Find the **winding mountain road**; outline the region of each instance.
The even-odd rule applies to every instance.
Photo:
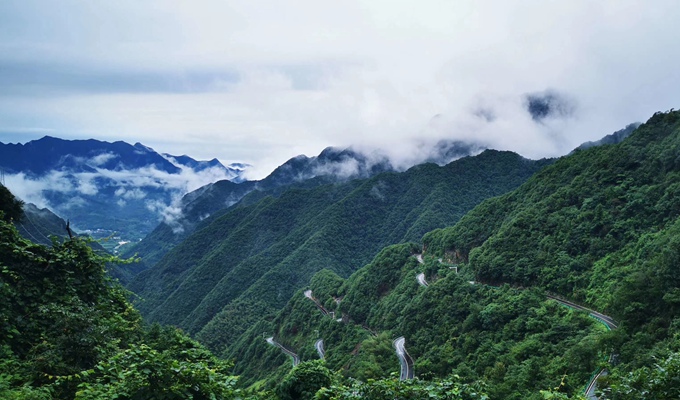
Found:
[[[304,293],[305,297],[306,297],[314,302],[317,307],[324,315],[328,316],[329,312],[321,305],[317,299],[313,297],[313,295],[312,290],[306,290]]]
[[[418,282],[421,286],[426,287],[428,286],[428,283],[426,282],[425,275],[424,273],[419,273],[416,277],[416,278]],[[417,260],[420,264],[423,264],[424,262],[422,254],[416,254],[415,256]]]
[[[399,337],[393,341],[393,345],[400,363],[400,380],[414,379],[414,375],[413,360],[406,350],[404,337]],[[618,326],[614,319],[606,315],[564,299],[549,295],[547,297],[565,306],[581,311],[587,312],[591,316],[601,322],[610,330],[616,329]],[[591,379],[586,388],[585,393],[586,398],[590,400],[599,400],[595,393],[597,380],[608,373],[607,369],[602,369]],[[294,367],[300,362],[299,357],[294,353],[273,340],[273,337],[269,337],[267,342],[279,348],[292,358]],[[305,290],[304,295],[315,303],[315,304],[324,315],[330,315],[326,309],[313,297],[312,290]],[[315,343],[315,347],[321,360],[325,358],[325,353],[323,345],[323,339],[318,339]],[[416,277],[419,284],[424,287],[428,286],[424,273],[419,273]],[[422,254],[414,255],[420,264],[424,263]],[[376,334],[367,327],[361,326],[374,335]],[[476,284],[476,281],[470,281],[470,284]]]
[[[324,344],[323,339],[318,339],[315,343],[315,347],[320,358],[322,361],[325,357],[325,355]]]
[[[608,330],[612,330],[617,329],[617,325],[613,318],[588,308],[582,306],[567,300],[562,299],[548,294],[547,297],[563,305],[571,308],[589,313],[589,315],[605,325]],[[600,377],[608,374],[608,370],[604,368],[595,374],[587,386],[584,393],[587,399],[592,400],[599,400],[595,393],[597,386],[597,381]]]
[[[562,299],[551,295],[547,295],[547,297],[558,302],[563,305],[572,308],[589,313],[591,316],[605,324],[609,330],[613,330],[618,327],[614,319],[609,316],[603,314],[591,309],[582,306],[567,300]]]
[[[592,317],[606,326],[608,330],[612,330],[617,329],[618,326],[615,320],[611,317],[596,311],[564,299],[551,295],[547,295],[547,298],[551,299],[567,307],[588,313]],[[602,376],[606,376],[609,372],[605,367],[596,373],[591,379],[586,387],[584,394],[588,400],[599,400],[595,393],[597,386],[597,380]],[[474,285],[479,282],[471,281],[469,283]],[[614,355],[610,355],[610,362],[613,356]]]
[[[401,365],[400,380],[413,379],[414,375],[413,361],[404,346],[405,342],[405,337],[399,337],[393,341],[393,345],[395,349]]]
[[[273,337],[268,337],[270,338],[266,338],[267,343],[274,346],[279,348],[286,354],[292,358],[293,367],[297,366],[300,362],[300,360],[299,356],[279,343],[275,341]]]
[[[428,284],[425,278],[425,274],[423,273],[421,273],[417,275],[416,278],[418,282],[421,286],[426,287],[428,286]]]

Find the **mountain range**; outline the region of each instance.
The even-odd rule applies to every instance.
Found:
[[[0,144],[0,168],[3,172],[5,184],[26,202],[35,203],[42,208],[47,207],[72,223],[74,227],[97,238],[107,237],[115,233],[127,241],[137,241],[153,229],[164,216],[172,215],[174,202],[188,191],[218,179],[228,179],[239,180],[246,166],[237,164],[225,167],[216,159],[209,161],[197,161],[187,156],[162,155],[139,143],[133,145],[123,142],[110,143],[96,140],[65,140],[47,136],[41,139],[21,144]]]
[[[620,142],[583,149],[548,164],[513,191],[483,201],[453,225],[426,233],[421,242],[397,244],[382,249],[372,261],[346,278],[332,269],[319,270],[273,317],[261,318],[225,350],[224,355],[237,360],[236,372],[243,376],[245,385],[282,388],[280,382],[291,378],[289,353],[295,354],[304,365],[322,357],[327,369],[365,382],[392,377],[401,369],[392,340],[401,337],[418,377],[428,380],[453,376],[471,384],[483,382],[490,399],[607,399],[676,398],[678,393],[675,383],[680,362],[677,329],[680,313],[678,273],[680,210],[679,181],[680,112],[657,113]],[[262,336],[271,336],[286,352],[267,343]],[[213,346],[203,331],[198,337]],[[323,355],[317,348],[319,339],[323,340]]]
[[[408,241],[417,241],[430,230],[451,225],[482,200],[515,188],[552,160],[527,160],[514,153],[488,150],[476,156],[468,156],[441,167],[435,164],[423,164],[402,172],[383,172],[370,178],[286,188],[281,194],[262,197],[267,191],[252,192],[237,204],[201,222],[198,227],[178,244],[170,247],[150,268],[133,277],[127,286],[141,298],[136,304],[149,321],[176,325],[199,338],[212,349],[222,351],[234,344],[249,327],[284,306],[297,289],[305,285],[315,273],[325,268],[345,277],[367,263],[383,246]],[[152,238],[152,234],[131,251],[135,251]]]
[[[528,160],[514,153],[461,147],[464,156],[444,165],[424,164],[399,172],[382,156],[329,148],[316,157],[294,157],[262,181],[216,181],[187,194],[175,203],[176,213],[128,251],[142,255],[143,263],[118,267],[146,321],[178,326],[225,359],[235,360],[234,371],[254,398],[337,398],[382,393],[378,398],[391,398],[408,387],[437,394],[443,385],[456,385],[471,398],[516,399],[566,399],[599,398],[630,400],[652,394],[657,398],[677,398],[673,380],[680,367],[678,327],[680,283],[677,279],[678,246],[680,111],[654,114],[646,123],[631,125],[599,141],[586,144],[560,159]],[[26,205],[29,215],[49,221],[44,211]],[[398,370],[406,383],[395,383]]]
[[[65,140],[47,136],[24,144],[0,143],[0,167],[6,184],[21,198],[42,208],[47,207],[62,217],[70,220],[74,227],[98,239],[115,236],[125,242],[134,243],[146,236],[161,223],[160,228],[171,230],[172,243],[176,243],[201,220],[211,214],[235,203],[253,190],[272,192],[277,188],[292,185],[301,186],[369,177],[381,172],[396,170],[387,157],[377,153],[366,154],[352,149],[327,148],[315,157],[297,156],[284,163],[263,180],[247,181],[244,174],[250,165],[236,162],[224,167],[218,160],[198,161],[186,155],[178,156],[157,152],[141,143],[109,142],[94,140]],[[442,165],[454,159],[481,151],[482,146],[453,141],[442,141],[429,159]],[[197,199],[202,192],[211,192],[210,203]]]

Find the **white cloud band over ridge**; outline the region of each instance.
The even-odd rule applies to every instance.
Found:
[[[419,161],[418,146],[444,139],[484,142],[495,148],[513,150],[532,158],[565,154],[582,142],[597,139],[635,121],[642,121],[656,112],[679,106],[680,53],[673,51],[680,33],[680,5],[674,0],[639,1],[621,0],[547,2],[516,0],[449,1],[427,0],[418,3],[350,0],[344,2],[239,0],[232,1],[126,0],[88,4],[75,0],[60,1],[60,13],[54,13],[45,0],[7,0],[0,5],[0,138],[24,142],[48,133],[62,137],[143,142],[163,152],[254,164],[249,178],[260,178],[296,154],[316,155],[326,146],[383,148],[397,164],[406,165]],[[569,115],[555,114],[536,120],[527,110],[527,95],[552,92],[570,99],[573,110]]]

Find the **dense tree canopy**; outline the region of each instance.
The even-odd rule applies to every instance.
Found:
[[[34,244],[20,237],[14,226],[2,220],[0,224],[0,398],[16,399],[149,399],[196,399],[233,398],[236,379],[229,375],[230,364],[219,360],[200,345],[173,328],[152,327],[149,331],[143,328],[140,315],[127,300],[129,293],[106,275],[104,264],[114,259],[95,254],[84,240],[76,239],[60,242],[55,240],[51,247]]]

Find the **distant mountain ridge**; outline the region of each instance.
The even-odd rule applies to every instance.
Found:
[[[152,168],[172,174],[180,173],[182,165],[198,171],[213,167],[221,169],[233,175],[236,179],[248,164],[238,164],[234,167],[226,167],[216,159],[208,161],[198,161],[186,155],[176,156],[165,153],[160,154],[151,148],[138,142],[133,145],[120,141],[110,143],[93,139],[81,140],[67,140],[49,136],[22,144],[5,143],[0,142],[0,166],[8,173],[26,173],[40,176],[55,170],[63,170],[89,172],[96,172],[97,168],[114,171],[138,169],[143,168]]]
[[[616,144],[622,142],[626,138],[636,129],[642,124],[638,122],[627,125],[624,129],[619,130],[596,141],[591,141],[583,143],[574,150],[584,150],[588,148],[603,145],[612,144]]]
[[[179,203],[180,210],[176,219],[163,221],[141,242],[133,248],[129,248],[124,255],[129,256],[136,254],[142,257],[144,268],[153,265],[174,245],[179,243],[197,228],[205,225],[225,212],[227,208],[237,203],[252,204],[269,195],[277,196],[289,188],[310,188],[325,184],[346,182],[353,179],[365,179],[384,172],[397,171],[397,169],[386,155],[379,152],[366,153],[352,148],[327,147],[317,156],[309,157],[302,155],[291,158],[260,181],[220,181],[209,184],[185,195]],[[441,140],[435,149],[431,149],[428,162],[444,165],[459,158],[476,154],[482,151],[483,147],[479,145],[460,141]]]
[[[172,215],[174,203],[187,192],[203,185],[220,179],[243,180],[243,174],[249,165],[240,163],[224,167],[217,159],[206,161],[197,160],[185,155],[179,156],[160,154],[151,148],[140,143],[130,144],[120,141],[111,143],[92,139],[84,140],[67,140],[46,136],[40,139],[21,144],[0,144],[0,166],[8,186],[22,199],[49,208],[64,219],[70,219],[73,225],[80,230],[101,232],[102,238],[117,232],[123,234],[127,241],[138,241],[154,228],[161,219]]]

